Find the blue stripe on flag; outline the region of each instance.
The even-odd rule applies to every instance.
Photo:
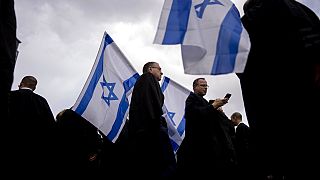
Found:
[[[105,45],[105,46],[112,43],[113,41],[114,43],[113,39],[108,35],[110,34],[106,34],[105,38],[105,42],[107,42]]]
[[[239,17],[239,13],[234,4],[230,9],[221,25],[222,29],[221,27],[218,38],[215,60],[212,69],[211,74],[223,74],[233,72],[238,51],[239,42],[241,37],[242,28],[241,21]]]
[[[162,92],[164,92],[166,89],[170,81],[170,78],[166,77],[165,76],[161,87]]]
[[[186,122],[184,115],[183,117],[179,124],[177,128],[177,130],[180,136],[182,136],[185,130],[185,120]]]
[[[123,123],[124,117],[129,106],[129,102],[127,100],[126,95],[131,88],[132,88],[139,77],[139,75],[140,74],[136,73],[134,75],[125,81],[123,83],[124,90],[125,90],[121,99],[121,103],[120,101],[119,106],[117,113],[116,119],[113,125],[111,130],[107,136],[108,139],[112,141],[115,138],[119,131],[122,123]]]
[[[168,19],[165,33],[162,44],[178,44],[183,42],[184,37],[187,30],[189,16],[192,3],[192,0],[173,0],[171,7],[170,13]]]
[[[175,152],[178,150],[179,146],[174,140],[170,139],[171,144],[174,151]]]
[[[114,41],[112,39],[108,34],[106,34],[103,48],[99,58],[99,60],[93,75],[87,88],[85,93],[82,98],[78,106],[75,111],[76,112],[81,115],[83,114],[83,113],[86,109],[90,101],[93,96],[94,89],[95,89],[98,82],[103,72],[103,64],[105,48]]]

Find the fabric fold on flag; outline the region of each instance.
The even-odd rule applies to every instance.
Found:
[[[181,49],[184,71],[187,74],[203,74],[212,75],[243,72],[245,67],[250,47],[250,41],[248,33],[244,28],[241,22],[240,15],[235,5],[229,0],[165,0],[159,21],[158,27],[154,41],[155,44],[181,44]]]
[[[139,76],[137,72],[109,35],[105,32],[94,64],[87,80],[77,100],[72,109],[91,123],[101,131],[110,141],[115,142],[121,131],[128,115],[130,101],[129,97],[132,92],[133,87]]]
[[[174,152],[176,153],[179,147],[180,146],[184,136],[185,126],[185,120],[184,116],[185,108],[185,101],[190,93],[191,91],[186,88],[182,86],[176,82],[165,76],[164,76],[161,88],[165,98],[164,101],[163,111],[164,113],[163,117],[166,119],[168,128],[168,132]]]

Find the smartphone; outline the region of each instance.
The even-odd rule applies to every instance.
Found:
[[[224,98],[225,98],[229,99],[231,96],[231,94],[229,93],[227,93]]]

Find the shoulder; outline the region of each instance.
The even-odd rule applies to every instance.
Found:
[[[194,101],[207,102],[208,104],[207,100],[200,96],[194,93],[195,92],[190,92],[189,96],[187,97],[187,101],[190,100],[190,101]]]
[[[190,92],[189,97],[188,95],[187,99],[191,99],[198,98],[196,94],[192,92]]]
[[[9,94],[10,98],[21,98],[33,96],[34,93],[30,90],[26,89],[18,89],[20,90],[15,90],[10,92]]]
[[[249,129],[249,127],[245,124],[241,122],[238,126],[240,129]]]
[[[200,96],[192,92],[191,92],[187,98],[186,101],[186,106],[197,106],[201,107],[208,106],[209,108],[209,102],[208,104],[207,100]]]
[[[32,95],[33,96],[38,99],[42,101],[46,101],[44,102],[48,101],[42,96],[38,94],[33,92]]]
[[[137,84],[146,83],[152,79],[153,77],[153,75],[149,73],[145,73],[141,75],[138,79],[136,83]]]
[[[193,92],[190,92],[189,96],[187,97],[186,102],[194,101],[197,97],[196,96]]]
[[[151,73],[144,73],[146,74],[142,74],[137,81],[134,86],[135,89],[147,89],[155,87],[160,88],[159,82],[156,79]]]
[[[145,73],[141,75],[141,79],[152,82],[158,82],[154,76],[155,75],[153,75],[150,73]]]

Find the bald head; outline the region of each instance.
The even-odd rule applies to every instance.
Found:
[[[24,88],[29,88],[33,90],[33,92],[36,88],[37,83],[37,79],[35,77],[31,76],[25,76],[21,81],[19,87],[19,89]]]
[[[238,124],[242,122],[242,117],[241,113],[237,112],[234,112],[231,116],[231,120],[234,126],[240,125]]]

